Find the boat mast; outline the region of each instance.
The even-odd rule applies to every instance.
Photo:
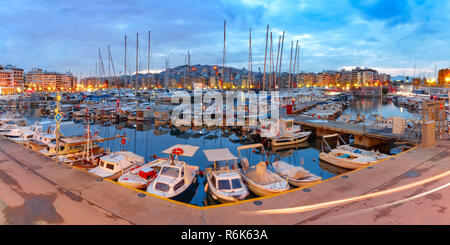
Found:
[[[291,45],[290,60],[289,67],[288,82],[288,88],[291,88],[291,67],[292,59],[293,45],[293,41],[291,41]]]
[[[282,59],[284,44],[284,37],[285,31],[283,31],[282,38],[281,47],[281,51],[279,65],[278,73],[280,76],[280,82],[281,80],[281,71],[282,63]],[[280,88],[280,85],[279,86]]]
[[[296,72],[295,74],[296,66],[297,58],[298,44],[298,40],[296,41],[296,45],[294,57],[293,71],[293,87],[297,86],[296,85],[294,82],[295,80],[296,82],[295,76]]]
[[[127,83],[126,78],[126,43],[127,37],[125,34],[125,39],[124,48],[125,52],[124,59],[124,81],[123,85],[126,86]]]
[[[247,87],[247,91],[249,91],[250,85],[253,82],[249,82],[252,80],[252,72],[251,55],[252,57],[251,52],[251,27],[249,30],[249,65],[248,72]]]
[[[298,48],[298,51],[297,60],[298,58],[297,63],[297,74],[296,76],[297,86],[298,88],[299,79],[300,69],[299,71],[300,56],[300,44]]]
[[[150,36],[151,32],[149,30],[148,32],[148,69],[147,86],[147,91],[149,91],[150,87],[150,49],[151,45],[150,40]],[[149,96],[149,93],[148,94]]]
[[[272,47],[273,49],[272,40],[273,42],[272,37],[272,32],[270,32],[270,43],[269,60],[269,93],[270,95],[272,84],[272,74],[273,70],[272,61]]]
[[[191,86],[190,75],[190,54],[188,50],[188,52],[187,56],[188,54],[187,60],[188,58],[188,65],[187,80],[187,84],[189,88]]]
[[[278,67],[280,51],[281,36],[279,36],[278,47],[277,52],[277,56],[275,68],[274,71],[275,69],[274,78],[274,88],[273,86],[274,91],[276,90],[278,74]]]
[[[134,87],[135,93],[136,98],[137,96],[137,92],[136,87],[138,84],[138,33],[136,33],[136,72],[135,83],[133,87]]]
[[[264,92],[265,88],[265,84],[266,78],[265,80],[266,72],[266,65],[267,51],[268,39],[269,25],[267,25],[266,38],[265,51],[264,66],[263,81],[262,88]]]
[[[220,89],[222,89],[223,83],[224,81],[225,83],[225,57],[226,51],[225,53],[226,49],[226,19],[224,22],[224,39],[223,54],[223,58],[222,75],[222,81],[221,79],[219,85]]]

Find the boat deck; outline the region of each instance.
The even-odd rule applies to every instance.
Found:
[[[71,167],[56,164],[54,160],[31,151],[3,137],[0,137],[0,224],[175,224],[179,225],[198,224],[449,224],[450,189],[441,186],[450,182],[449,176],[408,189],[393,193],[340,205],[324,207],[311,207],[312,211],[290,212],[284,210],[277,214],[257,212],[289,208],[326,202],[387,190],[425,179],[450,170],[450,138],[439,140],[435,146],[426,148],[415,148],[389,159],[376,163],[371,166],[329,179],[319,184],[302,189],[298,189],[274,196],[249,200],[236,204],[228,204],[202,208],[166,200],[128,188]],[[429,191],[429,194],[417,197],[416,195]]]

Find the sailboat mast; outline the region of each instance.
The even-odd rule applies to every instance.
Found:
[[[269,60],[269,93],[271,92],[272,82],[272,75],[273,71],[272,60],[272,47],[273,49],[272,40],[273,42],[272,36],[272,32],[270,32],[270,43]]]
[[[266,73],[266,67],[267,51],[268,39],[269,25],[267,25],[266,37],[265,52],[264,65],[263,82],[262,83],[263,87],[262,85],[263,92],[265,89],[266,78],[265,80]]]
[[[187,59],[188,57],[188,65],[187,80],[187,84],[189,88],[191,84],[190,79],[190,55],[189,50],[187,55],[188,55]]]
[[[293,45],[293,41],[291,41],[291,45],[290,60],[289,67],[288,82],[288,88],[291,88],[291,65],[292,61]]]
[[[274,78],[274,91],[276,90],[278,75],[278,67],[280,51],[281,36],[279,36],[278,47],[277,52],[277,56],[275,68],[274,71],[275,69]]]
[[[282,60],[284,45],[284,37],[285,31],[283,31],[282,38],[281,47],[281,51],[279,65],[278,73],[280,76],[280,82],[281,80],[281,74]],[[279,86],[280,88],[280,85]]]
[[[150,49],[151,45],[150,40],[150,36],[151,32],[149,30],[148,32],[148,68],[147,73],[148,71],[147,83],[147,87],[149,91],[150,88]]]
[[[296,45],[294,57],[293,71],[293,87],[297,86],[296,85],[296,83],[294,81],[296,81],[295,77],[296,71],[295,73],[296,69],[297,56],[298,46],[298,39],[296,42]]]
[[[124,84],[122,85],[126,86],[127,82],[126,81],[126,73],[127,75],[126,70],[126,43],[127,37],[125,34],[125,39],[124,48],[125,52],[124,57]]]
[[[300,66],[299,67],[300,59],[300,44],[298,48],[298,51],[297,60],[298,58],[297,63],[297,73],[296,78],[297,88],[298,86],[299,80],[300,68],[299,70]]]
[[[137,94],[136,87],[138,84],[138,33],[136,33],[136,73],[135,82],[134,86],[135,94]]]
[[[226,49],[226,21],[224,21],[224,39],[223,54],[223,58],[222,75],[222,80],[220,80],[219,87],[220,85],[220,89],[222,89],[223,83],[224,81],[225,83],[225,57],[226,51],[225,53]]]
[[[249,57],[248,70],[247,87],[247,91],[249,91],[251,76],[251,27],[249,30]]]

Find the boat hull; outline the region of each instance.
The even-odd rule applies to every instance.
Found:
[[[309,138],[309,133],[307,136],[290,141],[283,141],[273,140],[271,141],[271,145],[275,147],[282,146],[298,144],[304,142]]]
[[[354,162],[350,161],[340,158],[331,156],[328,154],[321,152],[319,155],[320,159],[331,164],[347,169],[357,169],[366,166],[371,163],[361,162]]]

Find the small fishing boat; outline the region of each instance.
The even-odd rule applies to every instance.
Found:
[[[289,190],[289,185],[287,181],[272,171],[266,168],[270,163],[268,159],[265,151],[263,145],[258,143],[258,144],[239,146],[238,149],[242,176],[244,181],[247,185],[250,190],[255,194],[259,196],[265,196],[269,195],[283,192]],[[251,155],[250,150],[254,153],[259,152],[259,156],[261,157],[260,161],[256,164],[257,160],[254,160],[252,165],[248,160]],[[244,152],[247,152],[246,156],[248,157],[244,156]],[[251,157],[255,158],[254,156]]]
[[[89,172],[103,178],[108,178],[114,180],[118,179],[122,175],[134,167],[138,165],[144,164],[144,157],[137,155],[132,152],[126,151],[117,151],[104,156],[100,157],[100,161],[97,167],[93,168],[88,171]]]
[[[160,170],[155,178],[148,186],[146,190],[148,193],[175,200],[185,200],[191,198],[193,192],[195,192],[194,185],[197,181],[197,174],[199,171],[199,167],[186,164],[186,162],[177,160],[179,156],[188,157],[192,157],[199,147],[188,145],[177,144],[161,152],[170,156],[162,161],[159,159],[153,161],[154,165],[150,164],[149,166],[160,166]]]
[[[237,201],[243,200],[250,194],[244,183],[240,172],[237,168],[237,157],[232,154],[227,148],[223,149],[204,150],[204,153],[208,160],[208,161],[213,162],[213,168],[207,168],[205,169],[207,181],[205,188],[206,192],[210,194],[212,198],[222,203],[236,202]],[[230,168],[229,161],[234,161]],[[221,167],[220,163],[226,163],[226,165]]]
[[[376,161],[389,157],[390,155],[385,154],[353,147],[349,145],[337,134],[334,134],[323,136],[322,147],[322,151],[319,155],[321,160],[335,165],[341,167],[348,169],[355,169],[366,166]],[[332,149],[326,140],[331,138],[337,138],[336,148]],[[325,142],[326,147],[323,146]],[[339,144],[343,143],[343,145]]]
[[[306,141],[312,132],[308,131],[301,131],[300,126],[298,125],[294,125],[294,119],[280,119],[279,122],[279,127],[278,131],[275,136],[271,138],[271,145],[275,147],[281,146],[292,145],[298,144]]]
[[[287,180],[291,185],[298,187],[303,187],[318,183],[323,179],[319,176],[315,175],[311,173],[307,170],[299,166],[295,166],[283,161],[279,160],[272,163],[276,173]]]

